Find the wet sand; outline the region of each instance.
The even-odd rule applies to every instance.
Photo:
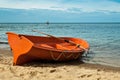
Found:
[[[21,66],[13,66],[12,62],[13,56],[12,58],[12,54],[10,50],[5,48],[0,48],[0,80],[120,80],[120,67],[114,67],[106,66],[95,64],[90,64],[84,63],[78,60],[74,61],[66,62],[56,63],[58,62],[45,62],[41,61],[28,63]]]

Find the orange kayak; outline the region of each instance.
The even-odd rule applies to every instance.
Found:
[[[8,41],[13,54],[13,64],[16,65],[21,65],[34,60],[47,60],[62,61],[73,60],[77,59],[82,56],[82,55],[85,51],[85,50],[79,47],[76,47],[76,45],[73,45],[62,40],[59,40],[62,39],[69,40],[75,42],[77,44],[79,44],[86,49],[89,49],[89,45],[85,40],[77,38],[67,37],[59,37],[60,39],[57,39],[53,37],[37,36],[27,35],[21,34],[17,34],[12,32],[8,32],[6,33],[8,36]]]

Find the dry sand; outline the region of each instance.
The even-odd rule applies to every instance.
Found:
[[[81,63],[80,61],[76,61],[61,63],[57,63],[43,62],[41,61],[37,62],[33,62],[26,64],[22,66],[13,66],[12,63],[12,55],[10,50],[6,49],[0,49],[0,80],[120,80],[120,67],[118,68],[106,66],[91,64]]]

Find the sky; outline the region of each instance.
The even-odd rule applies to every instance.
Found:
[[[120,0],[0,0],[0,23],[11,22],[46,22],[46,21],[53,22],[88,22],[120,22]]]

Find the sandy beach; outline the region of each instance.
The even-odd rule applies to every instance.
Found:
[[[114,67],[99,65],[95,64],[91,64],[83,63],[79,61],[73,61],[62,63],[45,62],[40,61],[38,62],[33,62],[26,64],[22,66],[13,66],[12,63],[12,59],[13,59],[11,51],[8,49],[1,48],[0,51],[0,80],[120,80],[120,67]]]

